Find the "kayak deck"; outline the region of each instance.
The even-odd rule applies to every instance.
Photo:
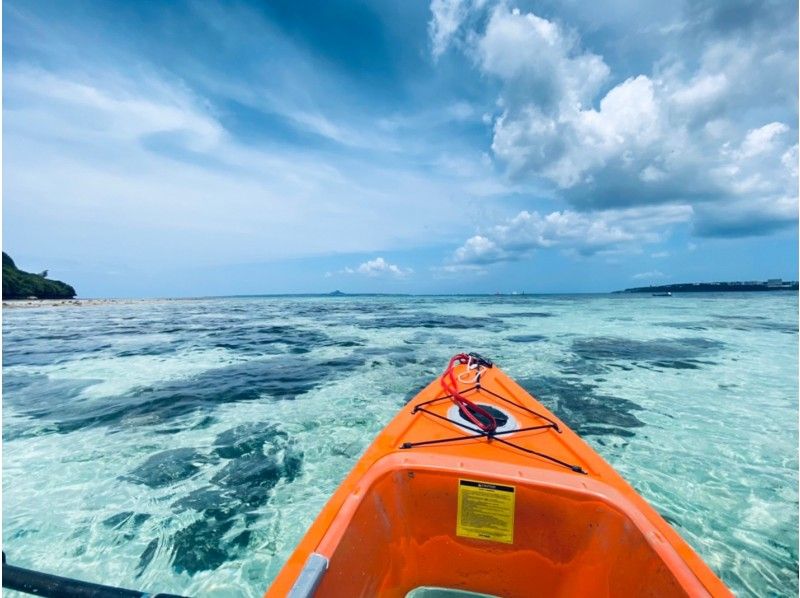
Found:
[[[725,587],[675,531],[589,446],[498,368],[485,369],[476,385],[465,365],[458,368],[460,392],[498,416],[495,434],[491,439],[464,418],[444,394],[438,380],[419,393],[380,434],[327,503],[265,596],[404,596],[421,588],[432,586],[506,597],[538,595],[575,596],[651,595],[664,596],[731,595]],[[307,563],[316,563],[312,575]]]

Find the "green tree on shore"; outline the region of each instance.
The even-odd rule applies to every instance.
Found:
[[[3,275],[2,280],[2,293],[3,299],[24,299],[30,297],[35,297],[39,299],[70,299],[76,296],[75,288],[63,282],[46,279],[47,269],[41,275],[22,271],[17,268],[12,258],[3,251],[2,258]]]

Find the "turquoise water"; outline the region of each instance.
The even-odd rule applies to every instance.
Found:
[[[443,369],[452,353],[473,349],[489,356],[574,428],[653,504],[739,596],[797,595],[798,555],[798,299],[794,293],[681,295],[668,298],[629,295],[453,297],[294,297],[190,300],[3,310],[3,547],[11,563],[90,580],[142,589],[208,596],[258,596],[263,592],[314,517],[370,441],[409,398]]]

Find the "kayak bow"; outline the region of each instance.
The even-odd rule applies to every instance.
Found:
[[[506,598],[534,596],[731,596],[728,589],[666,521],[591,448],[555,416],[492,363],[476,354],[459,354],[441,377],[419,393],[380,433],[324,507],[266,593],[266,598],[364,596],[413,597],[501,596]]]

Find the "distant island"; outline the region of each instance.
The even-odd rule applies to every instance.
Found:
[[[63,282],[46,278],[46,271],[41,274],[35,274],[22,271],[17,268],[12,258],[3,251],[2,256],[2,294],[3,300],[12,299],[71,299],[75,297],[76,293],[73,287]]]
[[[736,292],[798,290],[798,281],[784,281],[780,279],[770,279],[762,282],[756,281],[682,283],[676,284],[629,288],[622,291],[615,291],[619,293],[677,293],[700,292]]]

